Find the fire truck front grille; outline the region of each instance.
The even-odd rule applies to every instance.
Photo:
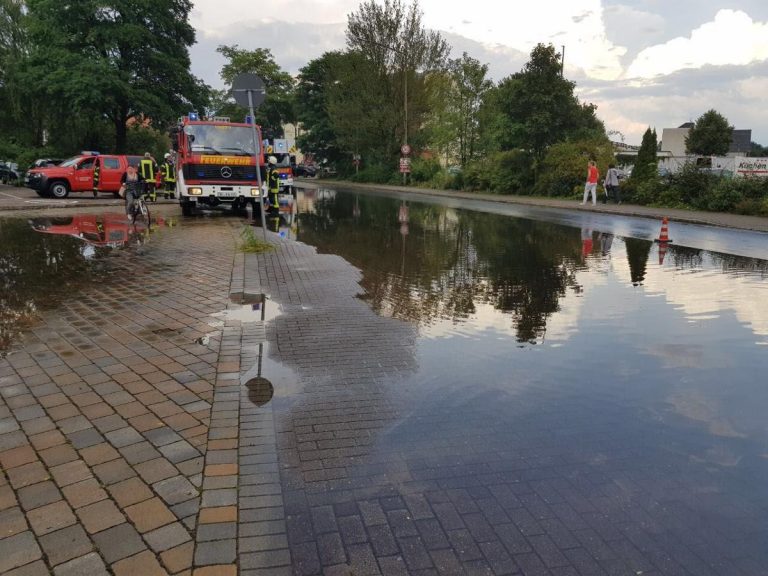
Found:
[[[183,173],[186,180],[202,180],[231,181],[257,181],[256,166],[236,166],[220,165],[198,164],[188,164],[183,166]]]

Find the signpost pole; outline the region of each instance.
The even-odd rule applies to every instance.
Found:
[[[253,103],[253,90],[247,90],[249,105],[249,113],[251,118],[251,122],[253,146],[256,154],[256,170],[258,186],[258,193],[262,228],[265,241],[267,240],[267,232],[263,198],[262,187],[261,168],[260,164],[263,158],[261,151],[261,143],[257,136]]]

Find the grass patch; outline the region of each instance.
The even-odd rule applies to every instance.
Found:
[[[256,234],[253,227],[245,227],[240,234],[242,240],[238,246],[239,251],[246,253],[263,253],[273,250],[273,246],[262,239],[256,237]]]

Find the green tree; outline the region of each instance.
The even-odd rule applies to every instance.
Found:
[[[26,76],[27,85],[37,81],[36,89],[50,101],[59,105],[59,114],[87,116],[96,119],[106,118],[114,126],[115,146],[118,151],[125,151],[129,121],[149,122],[161,129],[190,108],[202,108],[207,98],[207,87],[190,73],[189,47],[195,42],[194,30],[187,20],[193,4],[188,0],[160,0],[150,3],[134,0],[114,0],[110,2],[63,2],[59,0],[28,0],[30,32],[34,46]]]
[[[449,162],[454,161],[464,166],[479,154],[479,117],[481,105],[486,92],[494,86],[486,77],[489,67],[470,57],[465,51],[461,58],[450,60],[447,73],[434,73],[427,78],[427,87],[429,88],[432,112],[430,116],[431,141]]]
[[[686,144],[686,149],[689,154],[697,154],[707,156],[724,156],[728,152],[732,138],[733,126],[729,125],[728,120],[714,109],[710,109],[697,119],[694,125],[690,130],[685,140]]]
[[[234,78],[240,74],[247,73],[256,74],[264,81],[266,92],[265,102],[255,110],[256,122],[261,126],[263,136],[270,139],[283,137],[283,124],[296,121],[295,117],[293,97],[294,81],[291,75],[280,68],[269,49],[259,48],[252,50],[243,49],[236,45],[221,45],[216,50],[228,60],[221,70],[220,75],[226,86],[225,90],[214,93],[212,111],[219,115],[243,118],[247,111],[235,103],[230,93]]]
[[[416,147],[424,144],[422,130],[429,110],[429,98],[424,80],[428,75],[445,69],[450,47],[439,33],[427,30],[422,23],[422,13],[416,0],[409,7],[400,0],[384,0],[383,4],[370,0],[366,0],[349,16],[346,34],[349,51],[358,52],[372,63],[373,69],[385,82],[377,83],[373,86],[359,85],[358,90],[367,91],[385,89],[383,95],[392,122],[387,131],[389,135],[380,147],[389,151],[390,158],[395,155],[400,143],[406,139]]]
[[[498,149],[507,150],[522,148],[530,151],[537,163],[543,159],[549,146],[561,141],[588,139],[605,135],[605,128],[595,114],[596,106],[589,104],[582,104],[574,94],[575,83],[564,78],[561,74],[561,57],[552,45],[539,44],[532,50],[530,59],[523,70],[502,81],[496,90],[490,92],[485,113],[486,129]]]
[[[343,52],[328,52],[306,64],[300,71],[295,94],[296,107],[298,111],[298,118],[304,130],[297,139],[299,148],[306,154],[312,153],[319,162],[327,161],[335,163],[340,160],[341,152],[328,110],[327,103],[329,87],[336,81],[335,74],[335,61],[344,57]]]
[[[631,179],[635,182],[647,182],[657,177],[658,173],[658,166],[657,155],[658,143],[656,131],[648,127],[643,136],[641,146],[638,152],[635,164],[632,172]]]

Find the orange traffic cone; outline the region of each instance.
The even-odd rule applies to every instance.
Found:
[[[669,238],[668,231],[668,218],[663,216],[661,229],[659,238],[655,239],[655,242],[662,243],[670,243],[673,241]]]

